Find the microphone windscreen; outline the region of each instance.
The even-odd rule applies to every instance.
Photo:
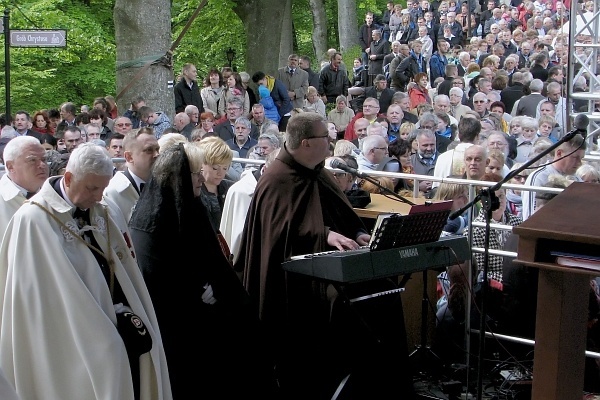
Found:
[[[342,162],[338,159],[333,159],[330,164],[330,167],[334,169],[337,169],[341,163]]]
[[[586,130],[588,127],[589,123],[589,119],[587,115],[583,114],[578,114],[574,119],[573,125],[575,129],[580,130]]]

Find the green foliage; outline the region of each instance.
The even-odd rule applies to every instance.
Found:
[[[343,61],[346,66],[348,66],[348,69],[351,70],[353,65],[353,62],[355,58],[360,58],[362,53],[362,48],[358,45],[356,45],[347,50],[343,55]]]
[[[236,53],[233,65],[239,71],[244,69],[246,41],[243,24],[233,10],[235,3],[229,0],[210,0],[190,26],[174,53],[174,65],[175,73],[179,73],[183,64],[191,62],[197,66],[199,77],[205,77],[210,69],[214,67],[218,68],[227,65],[226,51],[230,46]],[[172,5],[172,26],[173,40],[177,39],[185,26],[196,10],[201,1],[184,0],[182,1],[174,1]]]
[[[10,29],[30,30],[35,29],[67,29],[67,46],[63,48],[10,48],[10,78],[11,112],[24,109],[32,112],[42,108],[57,107],[65,101],[71,101],[78,105],[91,103],[95,97],[116,94],[116,51],[113,16],[114,0],[0,0],[0,7],[10,9]],[[174,73],[178,75],[184,62],[192,62],[197,66],[200,78],[204,78],[210,68],[227,65],[226,51],[230,46],[236,53],[233,65],[239,72],[245,69],[246,43],[247,38],[244,25],[233,10],[239,3],[235,0],[210,0],[192,23],[174,52]],[[312,57],[314,67],[318,68],[318,61],[324,56],[314,54],[312,38],[312,19],[309,0],[293,0],[292,7],[294,52]],[[172,18],[172,39],[176,40],[196,10],[202,0],[171,0]],[[325,10],[327,18],[328,47],[339,47],[337,20],[338,5],[336,0],[325,0]],[[385,10],[385,0],[357,0],[358,18],[357,27],[362,24],[367,10],[380,14]],[[5,110],[5,73],[0,69],[0,111]],[[359,55],[360,49],[350,49],[344,56],[345,63],[351,66],[353,57]],[[140,17],[152,22],[152,14],[140,9]],[[0,57],[5,57],[3,48]]]
[[[312,17],[311,13],[305,11],[310,9],[309,0],[294,0],[292,7],[292,14],[296,48],[293,50],[300,55],[308,55],[313,60],[315,60],[312,38]],[[329,1],[330,3],[334,1]]]
[[[357,20],[358,18],[357,26],[364,24],[366,12],[371,11],[377,18],[377,16],[381,17],[386,9],[387,0],[357,0]],[[402,3],[404,9],[406,3],[404,0],[399,3]]]
[[[112,20],[113,1],[99,2],[90,2],[90,6],[86,6],[82,1],[67,1],[44,0],[23,2],[17,7],[10,7],[10,26],[12,30],[51,29],[67,29],[67,48],[10,48],[11,69],[10,74],[11,112],[21,109],[32,111],[44,108],[58,107],[63,101],[72,101],[77,104],[88,104],[96,97],[115,93],[115,75],[114,71],[116,47],[114,41],[114,30]],[[0,93],[0,109],[5,109],[5,71],[1,70],[0,77],[3,84]]]

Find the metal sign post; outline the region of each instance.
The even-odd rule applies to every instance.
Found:
[[[11,12],[7,9],[5,9],[3,19],[3,27],[5,43],[5,107],[5,111],[7,123],[12,123],[11,119],[10,100],[10,50],[9,27],[9,14]]]

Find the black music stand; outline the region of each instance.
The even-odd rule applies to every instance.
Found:
[[[436,203],[427,203],[423,205],[416,206],[412,206],[409,214],[405,215],[395,214],[381,215],[376,224],[369,246],[371,251],[384,250],[438,241],[449,216],[452,204],[452,201],[445,201]]]
[[[432,203],[412,207],[408,215],[393,214],[388,216],[382,216],[382,220],[376,224],[376,229],[373,233],[370,248],[373,251],[402,247],[438,241],[451,211],[452,201]],[[435,354],[427,344],[427,326],[429,299],[427,291],[428,281],[427,276],[428,270],[426,269],[421,272],[423,282],[421,316],[421,342],[409,356],[409,360],[412,360],[416,372],[423,373],[432,365],[441,363],[441,359]]]

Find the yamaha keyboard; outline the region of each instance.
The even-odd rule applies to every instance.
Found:
[[[427,269],[445,267],[469,260],[471,256],[471,251],[466,237],[456,236],[458,237],[446,237],[434,242],[384,250],[371,251],[368,247],[355,250],[343,251],[334,251],[296,256],[281,264],[284,270],[329,281],[341,283],[351,283],[407,274],[422,271]]]

